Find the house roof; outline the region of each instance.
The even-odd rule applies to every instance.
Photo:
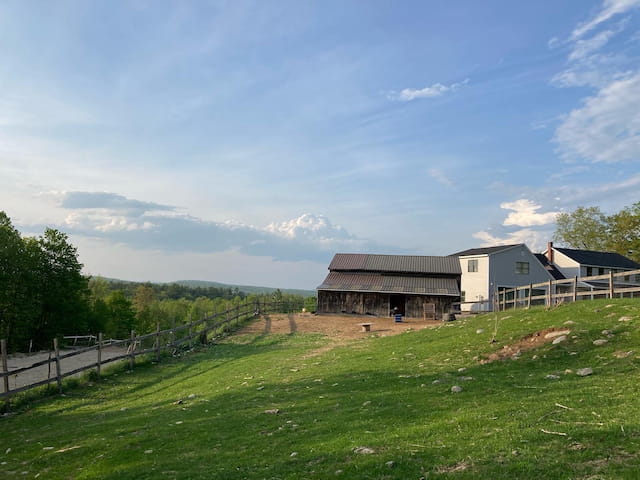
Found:
[[[582,265],[616,268],[636,269],[640,269],[640,265],[632,260],[618,253],[583,250],[553,247],[556,251],[561,253],[572,259]]]
[[[466,250],[456,253],[449,255],[456,257],[466,256],[489,255],[495,253],[515,247],[523,244],[513,244],[509,245],[502,245],[489,247],[477,248],[470,249]]]
[[[427,256],[388,255],[366,254],[348,254],[340,253],[335,255],[329,267],[329,271],[356,272],[389,273],[403,274],[401,273],[416,274],[442,274],[457,275],[461,274],[461,269],[459,263],[456,258],[450,257]]]
[[[547,256],[543,254],[533,254],[540,262],[543,266],[555,280],[561,280],[566,278],[557,268],[555,265],[549,263]]]
[[[418,294],[440,296],[460,296],[460,291],[456,279],[437,277],[425,277],[394,275],[386,275],[370,273],[360,273],[330,272],[322,284],[316,289],[321,290],[379,293]]]

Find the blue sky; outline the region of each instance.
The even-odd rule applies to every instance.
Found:
[[[136,280],[166,281],[192,279],[313,289],[320,283],[335,252],[360,252],[441,255],[476,246],[523,242],[540,251],[554,232],[554,215],[584,205],[612,212],[640,200],[640,0],[467,1],[191,1],[8,1],[0,3],[0,206],[24,234],[40,234],[46,225],[67,232],[78,251],[87,273]]]

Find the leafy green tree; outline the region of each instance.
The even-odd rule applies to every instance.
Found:
[[[557,228],[553,239],[572,248],[617,252],[640,263],[640,202],[636,202],[631,206],[625,208],[618,212],[608,216],[602,213],[598,207],[579,207],[572,212],[559,214],[556,220]]]
[[[609,235],[609,240],[608,242],[610,250],[627,256],[640,264],[640,202],[637,202],[630,207],[625,208],[619,212],[608,217]]]
[[[607,217],[600,211],[599,207],[580,207],[570,213],[562,213],[557,216],[556,221],[556,231],[553,239],[572,248],[601,251],[606,249],[607,243]]]
[[[130,335],[130,331],[134,328],[136,321],[136,316],[132,302],[125,297],[122,291],[117,290],[111,293],[108,297],[106,303],[109,313],[109,317],[105,329],[105,334],[109,337],[113,337],[121,339],[126,338]]]

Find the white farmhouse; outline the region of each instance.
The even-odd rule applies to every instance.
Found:
[[[471,249],[453,254],[459,258],[462,273],[461,280],[461,311],[468,312],[490,311],[493,307],[492,302],[496,291],[543,282],[553,279],[550,273],[541,263],[525,244],[515,244]]]

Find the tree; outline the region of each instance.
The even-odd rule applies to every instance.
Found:
[[[607,243],[607,218],[598,207],[584,207],[580,206],[571,213],[562,213],[557,216],[556,221],[556,231],[553,239],[573,248],[592,250],[605,250]]]
[[[557,226],[554,239],[569,247],[574,248],[602,251],[609,251],[619,253],[640,263],[640,202],[636,202],[631,207],[626,207],[619,212],[608,216],[602,213],[598,207],[579,207],[571,213],[563,213],[557,216],[556,222]]]
[[[626,256],[640,263],[640,202],[637,202],[630,207],[627,207],[619,212],[608,217],[609,233],[609,249]]]
[[[105,330],[107,336],[123,339],[128,337],[136,322],[136,315],[132,304],[124,295],[122,291],[117,290],[111,293],[108,297],[106,302],[109,313],[109,316]]]

